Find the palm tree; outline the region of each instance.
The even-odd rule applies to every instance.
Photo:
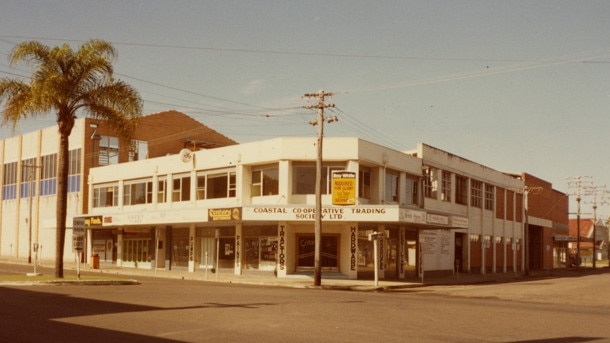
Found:
[[[113,46],[105,41],[92,39],[86,42],[75,52],[67,43],[53,48],[36,41],[24,42],[16,46],[9,56],[12,65],[22,62],[34,66],[29,83],[18,80],[4,78],[0,79],[0,104],[5,103],[2,118],[5,123],[12,123],[13,130],[21,119],[56,113],[58,126],[59,138],[57,193],[55,277],[63,279],[63,264],[67,211],[67,193],[69,138],[78,114],[88,115],[93,118],[104,120],[116,130],[118,135],[124,138],[129,138],[142,111],[142,101],[135,89],[122,81],[114,79],[112,61],[117,53]]]

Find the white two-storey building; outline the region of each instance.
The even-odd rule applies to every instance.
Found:
[[[317,151],[315,138],[279,138],[198,151],[184,149],[173,155],[91,169],[89,176],[89,214],[79,219],[89,219],[87,242],[89,250],[99,255],[102,263],[115,263],[122,267],[184,269],[192,272],[216,268],[229,269],[237,275],[250,270],[276,272],[279,278],[291,274],[312,272],[314,265],[315,184]],[[373,242],[368,240],[371,232],[383,233],[379,251],[381,277],[388,279],[415,278],[423,272],[477,271],[488,272],[485,268],[488,248],[496,262],[490,270],[496,272],[520,269],[523,228],[520,195],[504,191],[523,187],[522,180],[423,144],[414,152],[404,153],[356,138],[331,138],[324,140],[322,176],[322,215],[321,264],[324,272],[340,273],[349,278],[369,278],[374,272]],[[338,204],[332,193],[342,184],[333,182],[334,171],[347,178],[343,191],[353,191],[351,200]]]

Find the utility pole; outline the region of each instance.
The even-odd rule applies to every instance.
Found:
[[[576,176],[574,177],[570,177],[568,182],[568,186],[571,187],[576,188],[577,214],[577,249],[575,259],[576,257],[576,267],[578,271],[580,268],[580,244],[581,240],[580,235],[580,217],[581,211],[580,204],[582,199],[581,195],[584,187],[583,179],[590,179],[590,176]],[[590,182],[587,184],[591,184]]]
[[[595,269],[596,267],[596,238],[597,234],[596,231],[597,221],[597,217],[596,212],[598,204],[598,196],[601,195],[607,194],[607,191],[605,189],[605,185],[601,186],[591,186],[586,189],[587,193],[592,196],[593,200],[591,201],[593,210],[594,217],[593,221],[592,246],[592,268]],[[605,201],[602,197],[600,205],[605,203]]]
[[[310,122],[311,125],[318,125],[317,142],[316,178],[315,183],[315,213],[314,262],[314,286],[321,286],[321,268],[320,259],[321,237],[321,221],[322,217],[321,194],[322,155],[323,139],[324,109],[336,106],[333,104],[329,104],[325,103],[325,97],[334,95],[332,93],[321,90],[317,93],[308,93],[303,96],[307,98],[317,98],[319,102],[315,105],[304,106],[305,109],[317,109],[317,119]],[[337,117],[325,119],[329,122],[337,121]]]
[[[31,264],[32,262],[32,252],[33,248],[32,241],[32,218],[33,198],[33,194],[34,190],[33,187],[33,183],[34,179],[33,170],[37,170],[40,166],[33,164],[29,162],[22,163],[22,167],[28,171],[28,178],[29,184],[28,188],[29,204],[28,229],[29,234],[28,237],[28,243],[29,247],[28,252],[28,263]]]

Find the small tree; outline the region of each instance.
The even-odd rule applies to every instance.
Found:
[[[55,113],[57,117],[59,139],[57,188],[55,277],[63,279],[63,261],[67,212],[69,137],[73,128],[77,114],[84,114],[97,119],[105,120],[121,137],[129,138],[142,111],[142,100],[134,88],[119,80],[114,80],[112,61],[117,53],[113,46],[105,41],[92,39],[86,42],[75,52],[67,43],[53,48],[35,41],[25,42],[16,46],[9,56],[12,65],[22,62],[32,65],[33,69],[29,83],[18,80],[6,78],[0,79],[0,104],[4,103],[2,114],[3,122],[12,124],[13,130],[21,119]]]

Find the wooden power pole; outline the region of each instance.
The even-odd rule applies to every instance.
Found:
[[[321,194],[322,155],[323,139],[324,110],[325,108],[334,107],[334,104],[329,104],[325,103],[325,97],[334,95],[332,93],[321,90],[317,93],[304,94],[304,97],[309,98],[318,98],[318,103],[314,105],[303,106],[307,109],[317,109],[317,119],[310,122],[310,124],[318,126],[317,143],[316,177],[315,184],[315,229],[314,238],[315,242],[314,253],[314,286],[321,286],[321,265],[320,260],[322,215]],[[328,120],[329,122],[336,121],[336,117]]]

